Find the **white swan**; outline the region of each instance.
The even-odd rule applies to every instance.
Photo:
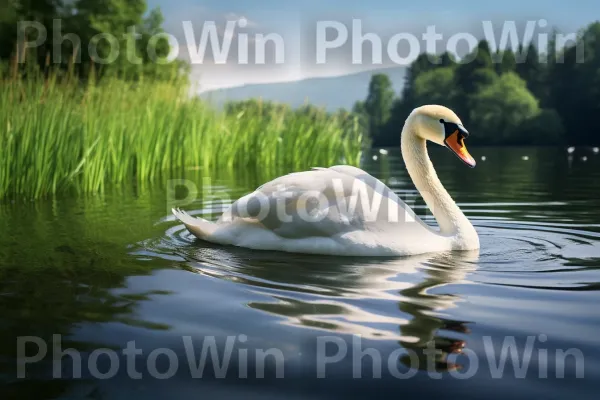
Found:
[[[444,188],[439,180],[427,153],[426,140],[445,146],[454,152],[463,162],[472,167],[477,163],[463,145],[468,133],[455,113],[446,107],[435,105],[427,105],[415,109],[406,120],[401,136],[401,150],[409,175],[438,223],[439,230],[434,229],[421,220],[394,192],[377,179],[359,168],[342,165],[289,174],[275,179],[236,201],[215,223],[191,216],[177,208],[173,210],[174,215],[198,238],[209,242],[255,249],[318,254],[356,256],[399,256],[451,250],[474,250],[479,248],[479,239],[475,229]]]

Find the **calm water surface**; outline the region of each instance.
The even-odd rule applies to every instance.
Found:
[[[103,196],[0,205],[0,391],[3,399],[60,399],[267,398],[345,398],[373,396],[376,390],[391,397],[436,396],[464,398],[596,398],[600,371],[600,154],[580,148],[570,157],[564,149],[474,148],[472,154],[487,157],[472,171],[445,150],[431,152],[440,179],[480,232],[481,251],[433,254],[407,258],[375,259],[310,256],[211,246],[194,239],[168,212],[170,191],[163,185],[111,191]],[[242,173],[233,176],[211,176],[210,193],[182,207],[192,213],[216,220],[226,196],[234,200],[273,176]],[[433,224],[405,171],[398,151],[391,150],[388,156],[375,152],[365,158],[364,168],[381,179],[405,199],[414,199],[417,212]],[[42,360],[19,367],[17,337],[36,336],[48,350]],[[77,372],[78,357],[66,356],[53,364],[52,335],[60,335],[60,347],[80,350],[81,379]],[[32,358],[40,349],[30,342],[21,353]],[[213,342],[217,361],[200,355]],[[122,354],[130,341],[138,351],[138,356]],[[118,359],[97,352],[111,348]],[[259,350],[270,352],[261,366]],[[221,374],[217,364],[230,354]],[[19,368],[25,368],[27,379],[18,379]],[[201,185],[199,174],[187,177]],[[511,353],[520,364],[513,366]],[[327,379],[316,378],[323,370]]]

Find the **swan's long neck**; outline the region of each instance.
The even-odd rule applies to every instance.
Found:
[[[401,151],[410,177],[437,221],[442,235],[457,236],[463,238],[478,237],[472,225],[457,205],[441,183],[429,158],[426,145],[426,141],[417,134],[416,128],[409,117],[402,132],[401,143]]]

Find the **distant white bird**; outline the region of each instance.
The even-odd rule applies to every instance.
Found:
[[[597,147],[593,147],[593,149],[592,149],[595,154],[598,154],[600,151],[600,149]]]
[[[375,155],[371,158],[376,161],[378,158],[378,157],[379,156]]]
[[[575,147],[569,147],[568,149],[567,147],[567,151],[570,155],[571,154],[575,151]]]
[[[379,152],[382,155],[386,155],[388,154],[388,150],[384,149],[380,149]]]
[[[481,156],[481,160],[484,161],[486,160],[486,156]]]
[[[587,161],[587,156],[584,156],[580,159],[584,162]]]
[[[522,156],[522,160],[526,161],[530,159],[529,158],[528,156]]]

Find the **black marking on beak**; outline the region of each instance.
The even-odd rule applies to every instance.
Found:
[[[444,121],[443,119],[440,119],[440,123],[442,123],[444,127],[445,132],[445,136],[446,140],[447,138],[458,130],[460,132],[460,136],[462,136],[462,138],[467,138],[469,137],[469,133],[463,125]]]
[[[452,123],[448,123],[441,119],[440,122],[444,125],[445,135],[444,143],[448,149],[452,151],[462,161],[467,165],[472,168],[476,167],[476,163],[474,159],[468,152],[464,144],[464,139],[469,136],[469,132],[460,124]]]

